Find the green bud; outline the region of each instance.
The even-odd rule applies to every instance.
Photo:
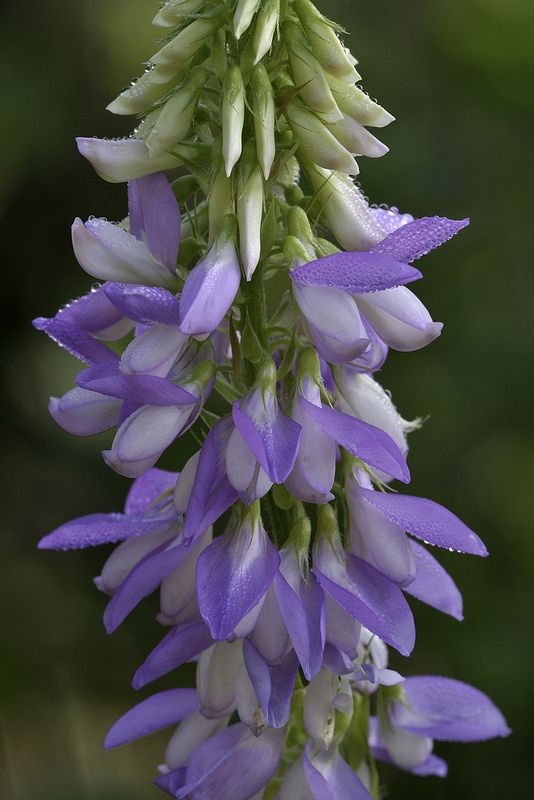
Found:
[[[299,91],[300,97],[314,110],[322,114],[326,120],[334,122],[342,117],[341,113],[337,105],[322,67],[311,51],[301,26],[291,21],[284,23],[283,35],[288,51],[291,68],[295,85]]]
[[[379,157],[387,153],[389,148],[374,136],[360,123],[352,117],[344,114],[343,119],[335,123],[331,123],[327,125],[331,133],[335,136],[339,143],[351,153],[358,155],[363,155],[369,157]]]
[[[169,79],[187,66],[189,61],[223,22],[223,17],[209,18],[198,18],[184,28],[169,42],[151,57],[150,61],[159,66],[161,75],[166,74]]]
[[[358,174],[359,170],[355,159],[313,112],[292,102],[287,108],[285,114],[296,137],[308,154],[312,161],[322,167],[339,171],[354,175]]]
[[[314,348],[308,347],[301,351],[299,358],[297,378],[299,385],[306,379],[310,379],[319,386],[323,385],[321,374],[320,362],[316,351]]]
[[[312,50],[326,70],[344,81],[355,82],[361,78],[354,67],[353,60],[347,50],[340,41],[331,24],[315,7],[309,0],[294,0],[293,6],[309,38]]]
[[[207,388],[215,376],[216,368],[212,360],[205,360],[196,366],[187,378],[186,382],[182,384],[185,389],[194,387],[198,387],[201,397],[203,396]]]
[[[315,239],[308,216],[304,210],[298,206],[293,206],[288,213],[288,234],[295,237],[306,247],[310,254],[313,254]]]
[[[221,162],[215,173],[215,176],[209,190],[208,199],[209,231],[209,245],[213,242],[218,234],[225,218],[227,214],[232,214],[234,210],[232,187],[232,181],[226,174],[224,165],[221,158]]]
[[[333,96],[340,110],[345,114],[356,119],[360,124],[375,127],[384,127],[393,121],[394,117],[382,107],[376,103],[364,92],[359,88],[353,84],[349,84],[338,79],[331,75],[327,75],[327,80]]]
[[[252,41],[254,56],[253,63],[257,64],[270,49],[279,20],[280,6],[280,0],[263,0],[261,8],[258,14],[253,34]]]
[[[196,111],[200,91],[206,80],[208,74],[206,68],[198,67],[192,70],[184,81],[182,85],[170,98],[165,104],[157,121],[147,139],[147,146],[151,155],[157,154],[170,149],[187,137]]]
[[[308,262],[314,258],[314,253],[303,244],[299,239],[294,236],[286,236],[283,241],[282,246],[283,253],[290,269],[291,270],[300,265]]]
[[[275,141],[275,106],[272,85],[265,68],[261,63],[254,68],[251,78],[251,101],[254,123],[257,156],[266,180],[268,179],[276,154]]]
[[[197,12],[203,5],[206,0],[167,0],[152,20],[152,24],[161,27],[174,27],[184,19]]]
[[[240,164],[237,197],[237,215],[239,227],[239,244],[241,261],[243,265],[247,282],[250,280],[259,262],[261,251],[261,227],[264,199],[263,178],[253,147],[247,147]]]
[[[335,551],[342,551],[340,534],[337,516],[333,507],[329,504],[323,504],[318,507],[317,514],[317,538],[326,537]]]
[[[242,152],[242,135],[245,111],[245,90],[240,69],[235,65],[231,65],[226,73],[223,85],[222,116],[223,144],[223,154],[226,170],[226,175],[229,177]]]
[[[239,40],[242,35],[250,27],[252,20],[258,9],[260,4],[260,0],[239,0],[236,9],[233,20],[233,27],[235,38]]]

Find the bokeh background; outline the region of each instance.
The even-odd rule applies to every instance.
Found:
[[[407,418],[429,414],[428,423],[412,439],[413,491],[449,505],[484,537],[492,556],[486,561],[446,554],[442,556],[464,593],[466,621],[461,625],[418,604],[418,643],[410,670],[460,677],[488,692],[504,711],[515,734],[509,739],[478,745],[437,746],[437,752],[450,760],[449,780],[415,778],[383,770],[392,798],[492,798],[529,796],[532,770],[534,559],[534,382],[532,378],[534,335],[532,245],[532,113],[534,4],[529,0],[322,1],[319,7],[346,26],[368,90],[400,120],[383,133],[392,153],[378,161],[362,160],[362,181],[370,198],[419,215],[471,216],[472,226],[453,242],[424,260],[425,279],[417,289],[435,317],[447,321],[444,335],[424,352],[391,355],[381,377]],[[121,135],[129,132],[130,120],[109,116],[103,107],[139,70],[139,63],[151,53],[158,32],[148,24],[158,5],[152,0],[9,0],[3,7],[0,29],[0,229],[3,334],[0,338],[3,406],[0,457],[2,464],[1,551],[0,747],[4,763],[0,772],[0,796],[9,800],[147,800],[160,794],[149,782],[162,753],[165,734],[107,754],[100,747],[109,724],[136,700],[129,679],[161,634],[153,623],[155,604],[147,603],[110,639],[100,623],[105,600],[90,583],[106,555],[103,551],[60,554],[36,552],[37,539],[64,520],[96,510],[120,510],[128,482],[106,468],[98,455],[106,440],[74,440],[55,426],[45,411],[48,394],[60,394],[71,385],[77,365],[29,326],[34,315],[52,315],[58,305],[86,290],[89,283],[70,253],[69,226],[74,216],[103,215],[115,220],[125,215],[125,188],[102,183],[75,150],[74,135]]]

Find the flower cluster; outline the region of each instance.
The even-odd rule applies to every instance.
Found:
[[[434,547],[481,556],[488,554],[480,538],[453,514],[431,500],[391,491],[391,481],[409,482],[407,434],[420,423],[404,421],[375,377],[390,350],[413,351],[432,343],[442,329],[408,286],[423,276],[412,263],[459,232],[468,222],[400,214],[395,208],[371,207],[354,181],[360,156],[381,157],[388,150],[367,128],[385,126],[394,118],[360,89],[355,59],[340,41],[339,30],[307,0],[167,0],[153,21],[168,34],[143,75],[108,106],[113,113],[143,116],[132,137],[122,140],[78,139],[79,150],[106,181],[128,182],[128,216],[117,224],[95,217],[72,225],[73,250],[81,267],[101,284],[35,326],[84,363],[73,390],[50,401],[50,412],[61,428],[81,436],[116,430],[103,459],[113,470],[134,480],[123,513],[94,514],[66,523],[41,540],[42,549],[67,549],[117,543],[95,583],[110,599],[103,618],[112,633],[145,597],[159,590],[159,622],[167,632],[134,675],[133,687],[138,690],[191,660],[197,664],[197,689],[178,688],[151,695],[113,725],[105,743],[109,748],[176,724],[156,783],[175,798],[314,800],[379,797],[378,759],[417,774],[445,776],[447,765],[433,753],[434,740],[470,741],[508,735],[508,728],[498,709],[478,690],[452,679],[429,676],[405,677],[388,667],[388,646],[408,657],[415,644],[415,626],[407,595],[462,620],[462,600],[457,586],[429,550]],[[188,432],[199,448],[184,464],[172,443]],[[161,457],[180,472],[155,467]]]

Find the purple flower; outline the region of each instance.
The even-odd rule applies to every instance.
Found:
[[[255,385],[244,399],[234,404],[232,414],[235,425],[241,436],[257,461],[273,483],[281,483],[287,478],[293,467],[297,456],[301,432],[300,426],[289,418],[280,410],[276,392],[276,369],[272,361],[267,361],[259,370]],[[232,481],[232,465],[229,465],[229,476]]]
[[[129,219],[130,232],[104,219],[92,218],[84,224],[78,217],[72,225],[72,241],[76,258],[85,271],[99,279],[170,287],[174,286],[180,233],[180,216],[177,201],[164,173],[156,173],[133,181],[128,184]]]
[[[180,329],[185,334],[199,336],[212,333],[220,325],[235,299],[241,281],[241,272],[233,236],[235,232],[231,229],[225,231],[219,236],[203,259],[194,267],[187,277],[180,299],[180,314],[181,318]]]
[[[332,798],[339,800],[371,800],[371,795],[359,778],[339,754],[336,747],[332,746],[328,752],[319,751],[309,742],[306,746],[303,756],[287,771],[278,795],[279,800],[294,800],[298,798],[311,798],[315,800],[326,800]]]
[[[235,724],[221,731],[195,749],[188,760],[187,766],[171,772],[157,779],[156,783],[170,794],[179,800],[192,797],[196,800],[207,800],[215,796],[223,800],[249,800],[267,784],[278,768],[282,752],[283,732],[271,729],[256,738],[243,724]]]
[[[398,766],[420,775],[435,774],[442,777],[446,774],[447,768],[445,763],[431,754],[434,740],[470,742],[508,736],[510,731],[501,713],[485,694],[463,682],[436,676],[417,676],[405,680],[396,692],[372,727],[370,744],[376,758],[393,762]]]
[[[197,591],[200,611],[214,639],[221,640],[228,638],[243,619],[263,598],[275,576],[280,559],[275,547],[270,541],[263,527],[258,509],[253,505],[237,524],[230,525],[226,533],[214,541],[200,556],[197,569]]]

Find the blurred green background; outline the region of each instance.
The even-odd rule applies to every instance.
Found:
[[[383,133],[392,153],[378,161],[361,160],[363,186],[373,202],[387,202],[418,215],[471,216],[472,226],[452,243],[424,260],[425,279],[417,289],[436,319],[447,321],[444,335],[427,350],[407,355],[393,353],[381,377],[407,418],[429,414],[424,430],[412,436],[413,491],[448,505],[482,535],[492,556],[486,561],[446,554],[442,558],[464,592],[466,621],[461,625],[418,604],[418,644],[409,671],[442,673],[469,681],[489,693],[504,711],[515,734],[508,741],[436,747],[450,762],[449,780],[421,779],[383,770],[391,798],[454,798],[530,797],[533,697],[532,683],[534,587],[534,386],[531,363],[534,352],[532,236],[532,113],[534,4],[529,0],[422,0],[322,1],[320,8],[346,26],[367,87],[399,120]],[[137,699],[128,684],[134,670],[161,635],[153,621],[155,602],[139,609],[113,638],[106,637],[100,620],[105,600],[90,583],[106,555],[103,551],[66,554],[38,553],[37,539],[64,520],[96,510],[120,510],[128,482],[106,469],[98,453],[106,440],[75,440],[56,427],[46,413],[47,396],[67,390],[78,366],[29,326],[34,315],[52,315],[58,305],[88,289],[89,282],[70,253],[69,226],[74,216],[103,215],[115,220],[125,215],[125,187],[103,184],[75,150],[74,135],[121,135],[130,131],[130,119],[112,118],[103,107],[137,73],[158,34],[149,23],[158,3],[153,0],[10,0],[3,6],[0,45],[3,102],[0,108],[0,210],[4,333],[0,341],[3,379],[1,561],[0,747],[4,763],[0,772],[0,797],[10,800],[147,800],[160,794],[149,782],[163,751],[166,734],[105,754],[100,743],[109,724]]]

